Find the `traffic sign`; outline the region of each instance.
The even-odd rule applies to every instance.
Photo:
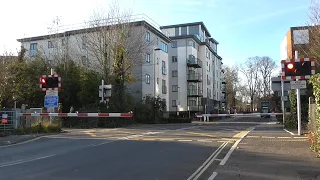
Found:
[[[300,81],[292,81],[290,82],[291,86],[291,89],[305,89],[306,87],[306,81],[304,80]]]
[[[45,97],[45,101],[44,106],[48,108],[48,107],[51,108],[49,107],[53,108],[51,107],[57,108],[59,103],[58,98],[59,100],[58,96],[54,96],[46,95]]]
[[[2,114],[1,124],[8,124],[8,115],[6,114]]]

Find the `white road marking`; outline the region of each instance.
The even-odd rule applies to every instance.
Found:
[[[179,140],[177,141],[184,142],[191,142],[193,140],[185,140],[181,139],[183,140]]]
[[[19,160],[6,163],[2,164],[0,164],[0,168],[11,166],[19,164],[21,164],[34,161],[47,158],[55,156],[55,154],[51,154],[53,155],[44,156],[35,158],[31,158],[23,160]]]
[[[205,140],[196,140],[199,142],[211,142],[213,141]]]
[[[212,163],[221,152],[224,148],[225,147],[227,146],[228,142],[226,142],[215,155],[206,165],[198,174],[193,180],[197,180],[203,173],[205,170],[206,172],[206,170]]]
[[[101,143],[97,144],[90,145],[94,147],[99,146],[106,144],[108,144],[113,142],[115,141],[109,141]]]
[[[210,176],[208,180],[212,180],[219,174],[217,172],[213,172],[211,176]]]
[[[293,135],[295,134],[291,132],[286,129],[283,130],[289,133],[289,134]]]
[[[307,137],[293,137],[296,139],[307,139]]]
[[[264,138],[271,138],[272,139],[277,137],[275,137],[263,136],[261,137]]]
[[[230,149],[226,155],[220,163],[219,165],[225,165],[225,164],[231,155],[233,151],[234,151],[237,146],[246,135],[250,132],[256,128],[254,127],[251,128],[246,131],[241,132],[244,134],[240,137],[241,138],[237,140]]]
[[[194,178],[195,174],[196,176],[198,172],[199,173],[201,170],[210,160],[221,148],[227,144],[227,142],[225,142],[219,146],[209,157],[195,172],[186,180],[192,180],[190,179]]]
[[[259,136],[247,136],[245,137],[252,138],[259,138]]]
[[[276,138],[283,139],[288,139],[292,137],[278,137]]]
[[[208,167],[214,160],[219,154],[222,150],[228,143],[229,142],[225,142],[221,144],[209,157],[190,177],[186,180],[191,180],[191,179],[195,180],[199,178],[200,175],[201,177],[201,175]]]

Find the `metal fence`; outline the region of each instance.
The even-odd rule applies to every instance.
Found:
[[[2,114],[7,114],[8,123],[6,124],[2,124],[0,121],[0,132],[12,131],[13,130],[17,128],[19,123],[17,116],[17,114],[18,110],[14,110],[6,109],[4,110],[0,110],[0,119],[2,116]]]

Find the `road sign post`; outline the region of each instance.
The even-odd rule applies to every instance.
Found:
[[[305,89],[306,87],[306,81],[304,80],[300,80],[302,81],[292,81],[290,82],[291,88],[292,89]]]
[[[55,112],[55,108],[58,108],[59,104],[58,92],[61,88],[61,79],[60,75],[54,73],[54,69],[52,67],[50,75],[44,75],[40,76],[40,90],[42,91],[46,91],[45,99],[44,103],[44,107],[48,108],[47,109],[47,112]],[[52,117],[50,117],[50,126],[52,123]]]
[[[301,135],[301,101],[300,97],[301,93],[301,89],[305,89],[306,87],[306,79],[310,79],[310,78],[314,73],[315,75],[315,60],[312,58],[298,58],[298,51],[295,51],[295,59],[293,60],[283,60],[281,61],[282,73],[282,80],[291,80],[290,85],[291,83],[291,89],[296,89],[297,103],[297,109],[298,129],[298,135]]]

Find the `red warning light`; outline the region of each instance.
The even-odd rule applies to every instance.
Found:
[[[44,78],[40,78],[40,83],[42,84],[46,84],[46,80]]]
[[[291,70],[292,69],[294,68],[294,65],[291,63],[290,62],[287,66],[287,68]]]

